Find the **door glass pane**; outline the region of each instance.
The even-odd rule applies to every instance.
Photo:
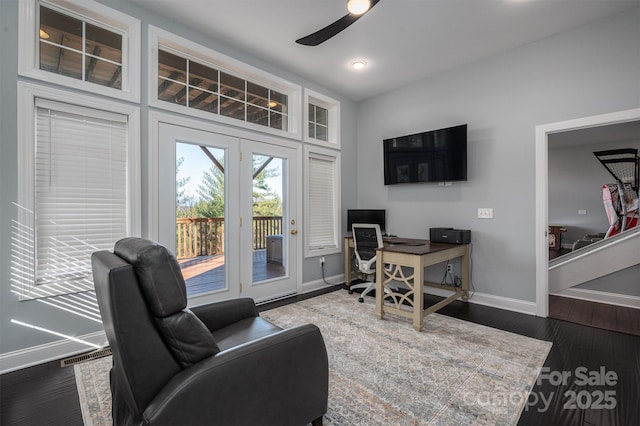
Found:
[[[225,214],[225,175],[224,171],[225,150],[217,148],[177,142],[176,148],[176,256],[186,283],[188,296],[226,289],[224,218]]]
[[[253,219],[252,223],[253,261],[253,282],[257,282],[285,276],[286,272],[286,245],[287,235],[283,233],[283,204],[287,201],[282,199],[285,193],[283,181],[285,160],[281,158],[255,154],[253,154]]]

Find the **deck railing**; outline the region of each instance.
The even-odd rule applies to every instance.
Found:
[[[176,221],[176,258],[181,259],[190,258],[224,253],[224,218],[178,218]],[[266,236],[271,235],[282,234],[282,216],[259,216],[253,218],[252,228],[253,232],[253,249],[266,249]]]

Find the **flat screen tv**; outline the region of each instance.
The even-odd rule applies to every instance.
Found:
[[[384,185],[406,183],[467,181],[467,124],[410,135],[383,140],[384,156]]]
[[[350,232],[352,231],[352,224],[356,223],[377,224],[380,226],[381,231],[385,232],[386,222],[386,211],[383,209],[351,209],[347,211],[347,231]]]

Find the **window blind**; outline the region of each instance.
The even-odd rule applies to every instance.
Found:
[[[112,250],[114,242],[127,235],[127,116],[48,101],[36,100],[35,193],[35,272],[36,284],[51,284],[64,285],[69,292],[92,288],[90,253],[105,249]]]
[[[335,207],[336,199],[336,190],[335,186],[336,176],[336,164],[335,159],[314,154],[310,154],[308,162],[308,177],[309,181],[308,188],[309,194],[308,211],[309,223],[309,249],[337,248],[336,225],[336,211]]]

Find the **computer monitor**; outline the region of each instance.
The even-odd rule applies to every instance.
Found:
[[[352,224],[359,223],[378,224],[382,232],[384,232],[386,227],[386,210],[382,209],[351,209],[347,211],[347,231],[350,232],[352,231]]]

